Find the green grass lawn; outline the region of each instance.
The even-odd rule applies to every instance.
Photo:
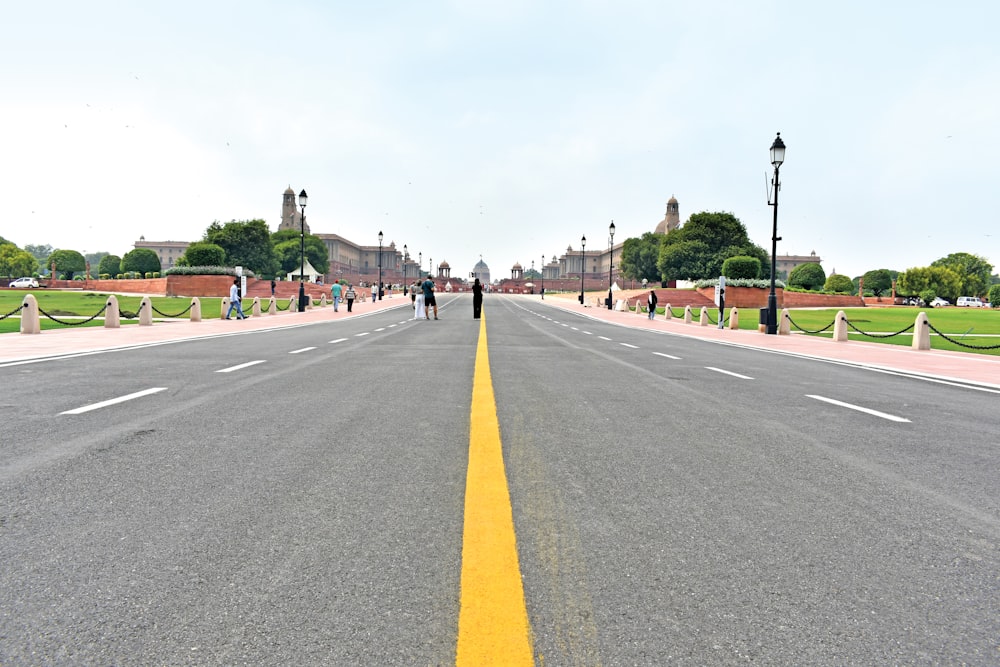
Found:
[[[919,312],[926,311],[932,330],[930,340],[933,349],[960,351],[1000,356],[1000,349],[970,349],[951,342],[934,333],[933,328],[965,345],[981,348],[1000,345],[1000,310],[951,307],[947,308],[925,309],[914,307],[891,307],[887,308],[855,308],[843,309],[849,322],[857,329],[866,334],[884,335],[899,332],[913,325]],[[817,331],[831,324],[840,309],[818,309],[790,310],[790,316],[794,324],[791,331]],[[865,341],[908,346],[912,344],[912,329],[904,333],[886,338],[880,338],[864,335],[849,327],[849,339],[853,341]],[[741,309],[739,315],[739,329],[758,330],[758,309]],[[832,325],[827,331],[813,335],[832,338],[833,329]],[[709,309],[709,315],[712,321],[717,321],[718,309]],[[672,311],[675,317],[683,318],[684,310],[675,307]],[[698,309],[692,312],[696,322],[700,314]],[[726,317],[732,312],[727,308]]]
[[[99,312],[106,304],[108,295],[103,293],[70,291],[29,290],[37,300],[41,310],[59,319],[70,321],[89,318]],[[153,307],[168,316],[176,316],[187,319],[190,312],[184,312],[191,303],[191,297],[150,297]],[[28,291],[0,290],[0,316],[6,315],[19,307]],[[142,296],[118,296],[119,309],[122,313],[122,324],[137,323],[138,319],[127,319],[126,314],[137,314]],[[222,299],[217,297],[200,297],[202,316],[205,320],[220,317]],[[21,319],[12,317],[0,320],[0,333],[19,332]],[[68,326],[53,321],[43,315],[40,320],[42,330],[59,329]],[[97,319],[85,324],[72,326],[103,326],[103,319]],[[154,321],[165,319],[154,311]]]

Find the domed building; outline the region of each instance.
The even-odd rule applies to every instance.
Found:
[[[296,196],[294,190],[289,186],[283,194],[283,198],[281,218],[278,228],[280,230],[291,229],[297,232],[304,231],[308,236],[311,232],[307,222],[303,225],[301,222],[301,212],[296,203]]]
[[[474,267],[472,273],[472,279],[478,278],[482,284],[487,285],[491,283],[490,274],[490,270],[487,264],[483,261],[481,256],[479,261]]]
[[[523,277],[523,267],[519,263],[515,263],[511,269],[511,280],[521,280]]]

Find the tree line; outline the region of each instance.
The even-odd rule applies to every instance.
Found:
[[[199,241],[190,244],[175,265],[186,267],[227,267],[242,266],[263,279],[298,271],[300,264],[300,234],[293,230],[280,230],[272,234],[264,220],[255,219],[247,221],[214,222],[208,227]],[[104,252],[84,254],[71,249],[56,249],[49,245],[27,245],[22,248],[0,236],[0,277],[37,276],[55,266],[55,277],[68,280],[81,279],[86,273],[89,265],[91,278],[128,276],[149,277],[162,271],[160,259],[152,249],[136,248],[120,256]],[[317,236],[309,234],[305,237],[305,257],[319,273],[326,273],[329,268],[329,256],[325,244]]]
[[[702,212],[691,215],[686,223],[664,235],[648,232],[641,237],[628,239],[623,242],[619,268],[625,279],[665,284],[671,281],[712,279],[722,276],[732,279],[770,279],[770,257],[768,252],[751,241],[742,222],[730,212]],[[865,295],[886,296],[891,292],[894,280],[897,295],[918,297],[929,304],[936,296],[954,301],[959,295],[988,297],[1000,282],[1000,276],[992,273],[993,267],[986,259],[971,253],[959,252],[940,258],[927,267],[915,267],[902,271],[875,269],[853,279],[839,274],[826,275],[820,263],[811,262],[798,265],[786,275],[775,276],[788,288],[846,294],[859,294],[859,287]],[[1000,299],[990,299],[996,304]]]

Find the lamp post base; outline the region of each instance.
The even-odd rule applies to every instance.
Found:
[[[304,312],[306,308],[306,299],[304,285],[300,280],[300,285],[298,301],[298,312]]]

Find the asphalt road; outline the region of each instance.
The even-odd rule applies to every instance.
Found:
[[[600,323],[538,303],[490,295],[485,304],[491,366],[527,606],[537,665],[874,664],[999,664],[1000,658],[1000,509],[997,395],[986,391]],[[412,321],[407,307],[313,325],[0,367],[4,390],[0,475],[0,665],[454,665],[471,392],[478,330],[468,296],[443,296],[440,321]]]

